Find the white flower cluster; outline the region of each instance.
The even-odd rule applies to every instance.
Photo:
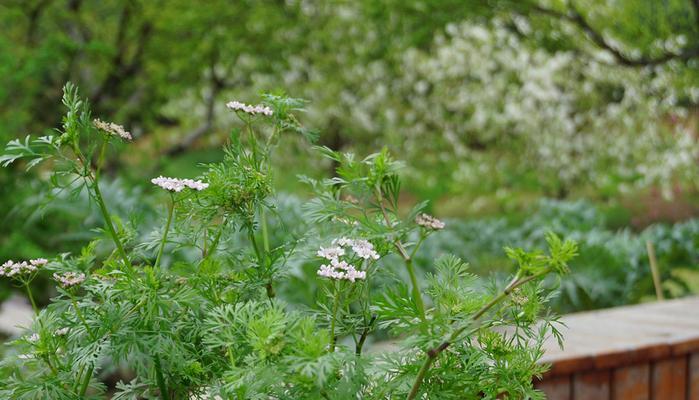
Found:
[[[37,271],[39,267],[43,266],[48,263],[48,260],[41,258],[26,261],[16,262],[9,260],[0,266],[0,277],[4,276],[9,277],[27,275]]]
[[[67,289],[79,285],[85,281],[86,277],[84,273],[76,273],[71,271],[63,274],[54,273],[53,276],[54,280],[56,280],[62,288]]]
[[[435,230],[440,230],[445,227],[445,223],[438,219],[430,215],[423,213],[416,215],[415,222],[419,225],[428,229]]]
[[[347,280],[354,282],[358,279],[362,280],[366,278],[366,271],[359,271],[353,266],[344,261],[335,260],[331,260],[330,265],[321,265],[317,273],[320,276],[332,279],[341,280]]]
[[[354,282],[358,279],[366,279],[366,271],[357,270],[356,267],[339,258],[346,255],[346,249],[349,248],[353,251],[355,256],[365,260],[377,260],[380,256],[374,249],[372,244],[368,241],[363,239],[350,239],[343,237],[332,241],[332,246],[327,248],[321,247],[317,254],[318,256],[329,260],[329,264],[321,265],[317,273],[320,276],[332,279],[343,280],[347,280]]]
[[[366,260],[370,259],[377,260],[380,258],[379,254],[375,251],[372,244],[368,240],[360,239],[351,239],[344,237],[338,239],[334,239],[332,243],[335,247],[343,250],[344,253],[344,247],[350,247],[355,254],[359,257]]]
[[[101,121],[100,119],[94,119],[93,124],[96,128],[105,132],[110,135],[118,136],[125,140],[132,140],[132,136],[130,132],[126,131],[122,126],[114,123]]]
[[[152,183],[166,190],[174,192],[179,192],[186,188],[188,188],[199,191],[203,190],[208,188],[209,184],[198,180],[186,179],[181,179],[160,176],[151,180]]]
[[[262,114],[270,117],[273,113],[272,109],[266,106],[259,104],[255,106],[236,101],[232,101],[228,103],[227,102],[226,107],[235,111],[242,111],[248,114],[253,115]]]

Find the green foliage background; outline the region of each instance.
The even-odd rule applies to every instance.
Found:
[[[149,178],[159,175],[191,176],[200,171],[192,166],[221,159],[215,150],[228,136],[227,127],[233,117],[224,108],[226,100],[249,100],[263,90],[282,90],[310,101],[305,123],[321,133],[321,145],[364,153],[386,143],[407,165],[405,201],[430,199],[436,215],[470,219],[450,224],[451,239],[433,245],[451,247],[481,270],[505,267],[500,243],[541,242],[546,227],[579,234],[583,252],[562,309],[590,308],[642,300],[650,291],[642,240],[659,234],[658,250],[666,266],[694,270],[699,260],[692,250],[677,255],[676,248],[697,242],[693,221],[646,228],[649,223],[690,219],[696,214],[696,105],[699,100],[699,13],[690,0],[647,1],[557,0],[380,1],[333,2],[319,1],[208,1],[203,5],[181,0],[111,0],[96,2],[77,0],[5,0],[0,5],[0,141],[49,132],[59,125],[61,88],[67,80],[76,83],[89,98],[97,116],[125,125],[137,137],[124,158],[109,160],[106,175],[115,178],[104,194],[123,218],[153,218],[153,201],[146,194]],[[68,234],[100,226],[97,210],[88,208],[86,198],[46,192],[44,170],[35,170],[35,181],[19,180],[17,165],[0,171],[0,259],[33,257],[76,250],[93,236]],[[560,97],[536,104],[537,113],[523,112],[510,120],[504,115],[508,104],[520,105],[526,98],[517,96],[528,80],[507,68],[507,58],[483,76],[465,67],[446,78],[422,67],[444,55],[457,54],[455,65],[485,65],[500,57],[498,40],[515,41],[513,56],[531,57],[532,71],[543,71],[549,60],[566,59],[565,69],[552,71]],[[333,166],[290,140],[275,184],[298,199],[308,197],[308,190],[296,183],[299,172],[314,177],[330,176]],[[564,98],[573,106],[559,122],[584,120],[565,137],[545,114]],[[687,212],[663,214],[656,203],[643,201],[656,189],[677,195],[671,203]],[[664,273],[675,294],[688,292],[687,282],[668,268]],[[568,209],[573,222],[558,226],[559,220],[545,210],[551,204]],[[490,124],[469,128],[478,103],[484,103]],[[569,200],[587,198],[587,203],[540,202],[547,197]],[[490,33],[481,43],[473,39],[478,27]],[[584,252],[588,241],[592,250],[604,242],[605,252]],[[471,45],[467,53],[457,53],[462,39]],[[464,89],[475,100],[459,105]],[[20,211],[18,205],[34,205],[34,212]],[[543,158],[541,147],[553,149]],[[677,131],[688,132],[683,143]],[[577,148],[582,139],[593,144]],[[484,102],[488,95],[501,101]],[[554,125],[544,136],[540,129]]]

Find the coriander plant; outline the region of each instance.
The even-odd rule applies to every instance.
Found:
[[[0,269],[0,275],[25,289],[37,315],[25,335],[11,342],[0,367],[0,397],[18,399],[434,399],[543,398],[532,386],[532,378],[547,369],[538,363],[545,338],[553,334],[560,338],[546,307],[553,290],[542,278],[566,274],[568,261],[577,253],[576,243],[548,235],[548,252],[505,248],[516,267],[510,282],[489,282],[470,273],[466,263],[448,254],[434,261],[433,273],[420,280],[420,266],[412,262],[425,239],[444,228],[444,223],[424,212],[424,202],[405,212],[400,200],[399,164],[386,149],[362,159],[323,147],[315,148],[337,165],[335,177],[321,181],[301,177],[316,193],[304,206],[307,223],[299,236],[270,216],[276,214],[272,160],[281,135],[300,135],[312,142],[316,135],[299,124],[296,116],[305,102],[277,95],[264,95],[262,104],[254,106],[234,101],[226,104],[243,122],[232,134],[222,162],[207,165],[199,178],[191,179],[158,176],[152,179],[154,195],[163,199],[162,227],[144,237],[136,220],[125,221],[112,214],[99,189],[107,151],[132,141],[132,135],[119,125],[93,120],[87,103],[69,83],[62,98],[67,110],[61,129],[52,135],[9,142],[0,162],[5,165],[22,160],[29,169],[45,162],[54,190],[86,191],[104,216],[104,230],[79,254],[62,254],[49,259],[5,262]],[[289,303],[276,294],[292,273],[288,261],[293,256],[316,264],[319,287],[315,308]],[[43,310],[34,305],[30,282],[45,270],[55,279],[57,295]],[[405,268],[395,270],[390,260],[400,259]],[[106,253],[97,250],[111,243]]]

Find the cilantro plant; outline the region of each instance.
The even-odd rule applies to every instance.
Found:
[[[304,178],[317,195],[305,204],[306,225],[302,235],[290,234],[281,223],[268,224],[268,215],[275,214],[272,159],[281,135],[300,135],[312,141],[316,135],[300,125],[296,116],[305,103],[301,100],[266,94],[259,106],[230,101],[227,105],[243,123],[233,131],[222,162],[208,165],[197,179],[156,176],[151,181],[163,205],[162,227],[143,237],[137,223],[124,221],[110,213],[99,188],[107,151],[133,139],[123,127],[92,118],[88,105],[69,84],[63,97],[67,111],[60,129],[53,135],[10,142],[0,160],[3,165],[23,160],[29,169],[45,162],[56,190],[86,191],[104,216],[103,234],[77,254],[64,254],[48,259],[4,262],[0,275],[25,288],[31,300],[31,280],[48,270],[56,281],[57,295],[45,309],[34,307],[37,315],[25,335],[11,342],[0,367],[0,397],[18,399],[212,399],[417,399],[542,398],[532,387],[532,378],[547,368],[537,363],[546,336],[559,334],[546,308],[552,292],[543,282],[544,276],[566,274],[568,261],[577,254],[576,243],[548,235],[548,252],[504,249],[516,267],[510,282],[488,282],[470,273],[466,263],[448,254],[434,261],[434,273],[420,280],[420,267],[413,262],[424,240],[444,228],[444,222],[424,213],[424,202],[404,214],[400,196],[399,164],[386,149],[362,159],[325,148],[316,148],[337,165],[336,177],[321,181]],[[275,290],[292,274],[287,263],[291,256],[317,262],[318,305],[311,309],[287,302]],[[403,270],[389,269],[388,257],[402,260]],[[110,243],[107,254],[97,251]]]

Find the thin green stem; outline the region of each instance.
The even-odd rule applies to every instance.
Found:
[[[107,141],[103,141],[100,151],[97,168],[94,174],[87,171],[91,169],[90,164],[81,152],[76,138],[73,144],[73,149],[76,156],[85,169],[87,173],[84,175],[85,179],[91,181],[95,199],[97,202],[101,213],[104,219],[109,233],[117,248],[119,254],[123,260],[128,269],[133,268],[115,229],[112,220],[105,203],[99,186],[100,174],[106,153]]]
[[[171,224],[174,211],[174,198],[170,198],[172,199],[168,205],[168,213],[166,225],[163,234],[154,266],[154,269],[157,269],[159,267],[162,256],[167,240],[167,238]]]
[[[80,398],[83,398],[86,392],[89,385],[90,380],[91,380],[94,369],[94,364],[91,364],[85,376],[85,378],[82,383],[79,394]]]
[[[424,241],[426,237],[421,233],[418,241],[413,248],[412,252],[410,253],[410,257],[412,260],[415,256],[421,245]]]
[[[214,253],[218,246],[223,231],[226,224],[226,219],[224,218],[219,227],[215,236],[211,244],[205,252],[204,257],[202,260],[203,261],[209,258],[210,255]],[[205,246],[206,244],[206,238],[205,240]]]
[[[163,375],[160,360],[158,356],[153,356],[156,375],[156,379],[161,393],[161,399],[168,399],[169,396],[166,384]]]
[[[39,313],[39,310],[34,299],[29,283],[25,283],[25,286],[27,294],[33,309],[36,315],[40,314]]]
[[[227,350],[228,355],[231,366],[231,368],[234,368],[236,365],[232,347],[229,346]]]
[[[413,265],[412,257],[405,260],[405,265],[411,280],[413,292],[413,297],[420,317],[423,322],[427,321],[426,320],[425,309],[423,301],[421,295],[418,282]]]
[[[438,356],[452,344],[467,328],[472,323],[477,321],[493,307],[499,303],[512,293],[513,290],[531,281],[539,278],[549,273],[551,269],[547,269],[541,272],[521,279],[519,272],[512,281],[507,285],[503,291],[486,304],[470,318],[470,323],[463,326],[453,331],[449,338],[443,342],[438,346],[427,351],[427,357],[417,375],[413,385],[406,399],[411,400],[415,399],[419,392],[422,383],[425,378],[427,373],[431,366]]]
[[[426,317],[424,303],[422,299],[418,283],[413,266],[412,255],[409,255],[403,246],[401,242],[397,239],[394,244],[399,253],[403,259],[410,277],[412,285],[412,292],[414,301],[418,310],[419,315],[422,322],[426,322]],[[379,204],[382,215],[387,226],[392,229],[393,225],[390,220],[388,213],[384,205],[384,200],[380,188],[376,188],[376,193],[377,203]],[[417,249],[412,252],[414,254]]]
[[[333,312],[331,322],[331,341],[330,352],[334,352],[336,344],[336,338],[335,334],[336,322],[339,305],[339,293],[337,289],[336,283],[334,283],[334,295]]]
[[[364,344],[373,326],[377,319],[377,314],[373,314],[369,322],[365,327],[356,346],[355,352],[356,356],[361,356]]]
[[[106,226],[109,233],[117,248],[119,254],[128,268],[131,269],[133,268],[127,255],[125,251],[121,241],[115,229],[110,215],[108,211],[99,187],[99,181],[94,179],[93,184],[94,194],[102,215],[105,221]]]
[[[79,308],[77,303],[73,295],[71,293],[70,295],[72,304],[75,310],[76,314],[83,324],[86,329],[86,330],[91,338],[94,339],[94,336],[83,315]]]
[[[270,245],[266,212],[264,208],[262,208],[260,213],[262,233],[264,255],[265,263],[267,270],[269,280],[266,285],[267,294],[270,299],[274,298],[275,296],[273,285],[271,266],[271,262]]]
[[[269,257],[270,249],[270,244],[268,230],[266,214],[264,208],[262,208],[260,214],[263,244],[263,248],[265,252],[267,257]]]
[[[80,369],[77,375],[76,380],[73,387],[73,391],[77,392],[79,389],[81,385],[82,378],[85,367],[85,365],[83,364]]]
[[[101,171],[104,164],[105,156],[108,142],[105,138],[102,143],[102,146],[101,146],[98,160],[97,165],[95,172],[95,180],[97,181],[99,180]]]
[[[261,268],[265,268],[265,272],[270,272],[269,270],[267,261],[260,250],[253,230],[249,228],[249,236],[258,261],[258,263]],[[269,280],[265,285],[267,295],[270,302],[276,297],[276,294],[273,287],[272,279],[270,273]]]

